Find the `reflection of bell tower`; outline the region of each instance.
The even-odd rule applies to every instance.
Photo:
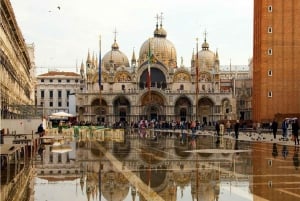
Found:
[[[219,171],[205,167],[205,164],[200,167],[197,163],[197,167],[192,176],[191,183],[191,189],[193,200],[209,200],[218,201],[219,197],[220,190],[219,185],[220,181],[219,176]]]

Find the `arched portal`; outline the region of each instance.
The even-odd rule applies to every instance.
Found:
[[[162,96],[156,92],[150,91],[143,96],[141,100],[142,111],[142,118],[149,120],[165,120],[165,102]]]
[[[179,118],[178,120],[183,121],[191,120],[192,116],[192,105],[190,100],[186,97],[181,97],[176,101],[174,110],[175,116]]]
[[[199,119],[198,120],[204,125],[208,125],[208,124],[213,122],[214,121],[213,112],[214,103],[213,102],[210,98],[206,97],[202,98],[198,101],[198,115]]]
[[[115,121],[126,122],[130,122],[129,116],[130,114],[131,107],[129,102],[127,98],[123,96],[120,96],[114,100],[113,105],[114,115],[115,117]]]
[[[221,105],[222,103],[221,108],[223,116],[224,114],[224,119],[228,119],[231,120],[232,108],[231,104],[229,99],[226,98],[222,100]]]
[[[100,99],[96,99],[92,101],[91,106],[91,113],[93,118],[92,120],[93,122],[97,122],[99,124],[103,124],[106,120],[105,118],[108,112],[107,113],[108,108],[107,103],[106,101],[102,99],[100,104]]]

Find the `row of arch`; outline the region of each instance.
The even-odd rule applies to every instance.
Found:
[[[172,113],[172,121],[176,116],[176,120],[185,121],[193,120],[197,115],[199,121],[203,123],[206,121],[218,120],[216,116],[215,119],[212,119],[214,113],[219,113],[223,115],[227,113],[231,110],[231,107],[229,99],[225,98],[221,101],[220,111],[215,111],[214,108],[217,104],[209,97],[200,97],[197,103],[198,112],[195,114],[196,110],[195,110],[192,98],[185,95],[184,94],[178,97],[174,102],[174,107],[169,110],[167,103],[168,101],[164,95],[157,91],[148,91],[143,94],[140,98],[140,100],[137,106],[133,106],[133,105],[130,101],[126,95],[120,95],[115,97],[112,102],[112,110],[109,110],[109,105],[107,101],[103,99],[96,98],[91,102],[90,107],[91,107],[90,112],[92,115],[96,115],[97,117],[102,116],[102,119],[96,121],[105,121],[105,115],[113,116],[115,122],[120,121],[125,121],[130,122],[133,120],[130,117],[137,114],[133,114],[133,107],[137,107],[138,111],[134,111],[138,113],[139,118],[137,120],[142,119],[139,117],[150,120],[167,120],[167,113]],[[79,116],[83,115],[86,110],[82,106],[79,110]]]

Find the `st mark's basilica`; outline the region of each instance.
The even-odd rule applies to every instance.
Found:
[[[220,70],[220,63],[217,50],[216,52],[211,51],[205,33],[202,45],[198,44],[198,39],[195,50],[191,50],[191,67],[185,67],[181,57],[181,63],[177,64],[177,59],[176,48],[172,42],[167,39],[167,31],[163,28],[162,21],[157,23],[152,37],[145,40],[140,48],[138,58],[137,58],[134,50],[130,62],[128,58],[121,50],[120,46],[117,42],[116,33],[110,51],[106,52],[102,58],[98,58],[88,52],[86,64],[82,63],[80,69],[80,73],[85,83],[85,89],[76,92],[76,109],[79,121],[111,124],[115,122],[137,122],[142,119],[164,121],[185,121],[198,120],[201,124],[205,123],[208,124],[223,119],[233,119],[249,117],[251,115],[239,110],[238,102],[247,102],[251,95],[247,91],[247,86],[243,83],[239,89],[238,84],[239,77],[245,77],[249,78],[249,71],[240,72],[234,71],[224,71]],[[99,89],[99,82],[101,86],[101,93]],[[99,74],[101,74],[101,80],[99,81]]]

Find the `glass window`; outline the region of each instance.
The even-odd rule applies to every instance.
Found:
[[[62,91],[60,89],[58,92],[58,98],[62,98]]]
[[[272,76],[272,70],[268,70],[268,76]]]
[[[53,98],[53,91],[51,89],[49,92],[49,97],[52,98]]]
[[[44,90],[42,90],[41,93],[41,98],[44,98]]]
[[[272,91],[269,91],[268,93],[268,97],[272,97]]]
[[[272,12],[272,6],[270,4],[268,7],[268,12]]]
[[[269,48],[268,51],[268,55],[272,55],[272,48]]]
[[[272,26],[268,27],[268,33],[272,33],[272,27],[270,27]]]

